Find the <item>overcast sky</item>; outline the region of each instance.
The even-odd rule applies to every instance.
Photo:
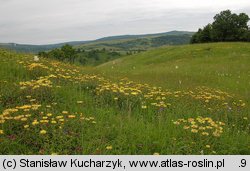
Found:
[[[164,32],[174,30],[191,31],[195,31],[209,22],[212,22],[214,15],[222,10],[229,9],[237,13],[244,12],[250,15],[250,0],[0,0],[0,42],[9,42],[35,44],[44,44],[80,40],[90,40],[107,36],[129,34],[139,34]]]

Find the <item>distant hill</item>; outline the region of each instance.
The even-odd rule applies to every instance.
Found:
[[[133,35],[127,35],[113,36],[101,38],[96,40],[97,41],[103,41],[118,40],[135,39],[149,37],[156,37],[168,35],[179,35],[190,34],[194,34],[194,32],[182,31],[172,31],[168,32],[160,33],[149,34]]]
[[[194,33],[192,32],[176,31],[172,31],[170,32],[153,34],[137,35],[130,35],[116,36],[99,39],[95,41],[80,45],[75,47],[86,50],[99,49],[110,49],[116,51],[141,51],[145,50],[166,45],[174,45],[187,44],[189,43],[191,38]]]
[[[10,49],[18,52],[33,53],[38,53],[40,51],[48,51],[53,49],[62,47],[63,45],[68,44],[73,45],[71,46],[82,44],[88,42],[86,41],[75,41],[73,42],[68,42],[56,44],[40,45],[21,44],[13,43],[0,43],[0,47]]]
[[[191,37],[194,33],[193,32],[179,31],[173,31],[169,32],[152,34],[132,35],[127,35],[113,36],[101,38],[96,40],[86,41],[76,41],[60,43],[56,44],[38,45],[23,44],[9,43],[0,43],[0,47],[10,49],[18,52],[33,53],[37,53],[40,51],[48,51],[57,48],[59,48],[66,44],[69,44],[78,48],[87,49],[85,50],[92,49],[99,49],[104,48],[117,50],[122,51],[144,49],[161,46],[161,45],[165,45],[184,44],[189,43]]]

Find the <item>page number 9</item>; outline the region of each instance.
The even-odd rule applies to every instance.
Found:
[[[238,167],[246,167],[246,159],[242,159],[241,161],[241,165]]]

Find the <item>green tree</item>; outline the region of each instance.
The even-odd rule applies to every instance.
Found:
[[[80,64],[85,65],[87,64],[88,60],[88,58],[84,57],[79,57],[79,59],[78,60]]]
[[[202,29],[199,29],[198,32],[197,32],[193,35],[191,39],[191,43],[202,43],[201,40],[201,35],[203,31]]]
[[[41,57],[47,58],[48,56],[48,54],[47,53],[42,51],[43,52],[38,52],[38,56]]]
[[[75,49],[71,46],[67,44],[63,46],[62,45],[61,51],[64,53],[65,59],[72,63],[74,63],[76,57],[76,53]]]
[[[214,20],[212,24],[209,24],[202,29],[199,29],[197,33],[194,34],[191,40],[191,43],[216,42],[223,41],[248,41],[249,29],[248,25],[247,25],[249,20],[250,20],[248,15],[244,13],[240,13],[239,15],[233,13],[229,10],[225,10],[216,15],[215,14]]]
[[[245,32],[244,36],[244,40],[250,42],[250,30],[246,31],[248,32]]]
[[[205,43],[210,42],[212,41],[211,34],[212,28],[211,24],[209,24],[205,26],[199,36],[200,42],[207,42]]]
[[[48,57],[51,58],[57,59],[63,61],[65,59],[65,55],[63,51],[59,49],[54,49],[48,53]]]
[[[212,34],[213,39],[219,41],[238,41],[243,39],[243,37],[244,33],[248,30],[248,26],[247,24],[249,20],[249,16],[243,13],[242,13],[238,15],[236,14],[232,14],[230,10],[225,10],[227,11],[223,11],[219,14],[218,14],[214,17],[214,21],[212,24],[213,29]]]

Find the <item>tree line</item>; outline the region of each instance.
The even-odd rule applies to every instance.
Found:
[[[74,63],[76,58],[77,54],[76,50],[70,45],[67,44],[61,47],[62,48],[57,48],[52,50],[48,52],[44,52],[44,51],[38,53],[39,58],[40,57],[51,58],[56,59],[61,61],[65,61],[69,62]]]
[[[100,50],[98,49],[88,50],[88,51],[81,49],[77,49],[73,48],[73,46],[67,44],[59,48],[57,48],[47,52],[43,51],[38,53],[38,56],[41,57],[50,58],[58,60],[65,62],[82,64],[83,65],[95,65],[109,61],[117,58],[121,56],[121,54],[117,52],[111,51],[109,51],[104,48]]]
[[[248,23],[250,19],[248,15],[244,13],[237,14],[233,13],[229,10],[225,10],[214,16],[214,20],[212,24],[208,24],[204,27],[199,29],[192,37],[191,39],[191,43],[203,43],[214,42],[218,42],[243,41],[250,41],[250,29],[248,25]]]

